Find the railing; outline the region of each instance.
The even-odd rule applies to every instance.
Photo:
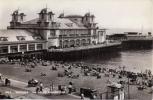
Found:
[[[128,37],[127,40],[153,40],[153,37],[148,36],[145,36],[141,37]]]
[[[107,47],[114,46],[121,45],[121,42],[117,42],[115,43],[107,43],[101,44],[91,45],[76,47],[65,48],[57,49],[51,49],[48,51],[53,52],[63,52],[76,51],[90,49],[94,49],[103,47]]]

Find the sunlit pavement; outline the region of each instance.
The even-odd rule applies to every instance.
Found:
[[[73,99],[81,99],[79,98],[81,97],[70,94],[66,95],[50,95],[49,90],[50,89],[45,88],[47,89],[44,89],[43,93],[37,94],[35,92],[35,87],[27,87],[28,84],[23,82],[11,79],[10,78],[11,82],[11,86],[4,86],[1,82],[0,90],[3,94],[11,96],[11,98],[22,99],[20,98],[25,99],[23,98],[28,99],[51,99],[49,98],[54,99],[65,99],[63,98],[67,99],[65,98],[70,99],[70,98]]]

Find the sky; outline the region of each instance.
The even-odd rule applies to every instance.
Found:
[[[64,12],[65,15],[72,14],[76,14],[83,15],[87,12],[89,12],[95,15],[96,19],[96,21],[100,27],[104,27],[109,29],[114,28],[119,28],[136,29],[140,30],[144,29],[153,29],[153,0],[0,0],[0,29],[5,28],[8,26],[11,19],[11,13],[17,9],[19,9],[20,12],[24,12],[26,15],[26,20],[32,19],[38,17],[38,14],[42,8],[44,8],[47,6],[48,9],[53,11],[56,15],[57,17],[60,13]]]

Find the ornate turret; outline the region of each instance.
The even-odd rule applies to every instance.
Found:
[[[27,16],[23,13],[19,13],[19,11],[17,10],[13,12],[12,15],[12,19],[10,23],[10,26],[17,26],[21,24],[24,20],[24,17]]]
[[[95,16],[90,14],[91,13],[86,13],[83,18],[83,22],[86,27],[91,28],[95,28],[96,26],[96,24],[94,20]]]
[[[23,17],[27,16],[23,13],[20,13],[19,16],[19,21],[22,22],[23,22],[25,18]]]
[[[52,23],[54,19],[54,13],[52,11],[50,12],[47,11],[47,8],[45,8],[41,10],[39,14],[39,21],[37,23],[40,25],[38,26],[43,26],[47,27],[51,21]]]
[[[18,18],[19,14],[17,9],[16,12],[15,10],[12,14],[12,22],[18,22]]]
[[[54,20],[54,16],[55,14],[51,11],[52,12],[48,12],[48,19],[49,21],[53,21]]]
[[[41,21],[47,22],[48,21],[47,16],[47,8],[45,8],[41,10],[39,14],[39,21],[40,21],[43,22]]]

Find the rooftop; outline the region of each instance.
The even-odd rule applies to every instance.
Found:
[[[63,17],[67,18],[83,18],[83,16],[81,15],[67,15]]]
[[[0,30],[0,37],[4,38],[3,37],[7,38],[6,42],[7,41],[8,42],[12,42],[19,41],[19,37],[21,37],[21,40],[24,41],[34,41],[37,39],[33,37],[38,37],[40,36],[36,36],[30,32],[29,32],[25,30],[13,29],[14,30],[9,29],[7,30]],[[0,42],[2,42],[1,40]]]
[[[40,19],[38,18],[34,18],[34,19],[27,21],[26,21],[21,24],[37,24],[37,21]]]
[[[86,28],[83,24],[71,21],[70,19],[64,18],[54,18],[54,22],[56,22],[56,24],[57,28],[62,29],[86,29]],[[28,21],[26,21],[21,24],[35,24],[36,25],[39,19],[40,18],[36,18]]]

